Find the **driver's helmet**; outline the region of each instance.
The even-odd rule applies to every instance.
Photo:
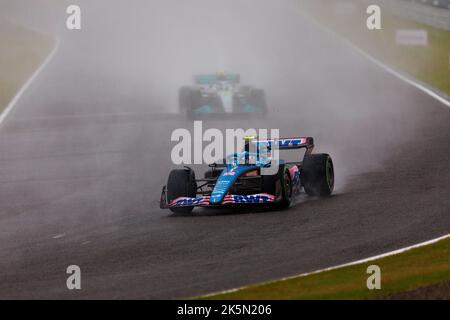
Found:
[[[226,74],[224,70],[219,70],[221,71],[218,71],[216,75],[218,80],[221,81],[225,81],[226,79]]]

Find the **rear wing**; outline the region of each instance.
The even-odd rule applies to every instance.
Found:
[[[260,140],[256,138],[250,139],[245,139],[247,140],[246,144],[246,148],[249,148],[249,142],[257,146],[265,146],[269,150],[273,149],[274,144],[279,150],[283,150],[300,149],[305,148],[311,152],[314,147],[314,139],[311,137],[296,137],[292,138],[282,138],[274,140]]]
[[[194,76],[194,80],[196,84],[201,85],[211,85],[216,83],[220,81],[229,82],[235,84],[239,84],[240,82],[240,75],[238,74],[213,74],[209,75],[205,74],[207,75],[198,75]]]

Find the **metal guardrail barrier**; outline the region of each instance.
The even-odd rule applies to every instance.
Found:
[[[414,2],[420,4],[431,6],[436,8],[440,8],[450,10],[450,0],[404,0],[402,1]]]
[[[402,0],[405,1],[410,2],[414,2],[419,4],[426,5],[438,8],[446,9],[450,10],[450,0]]]
[[[450,0],[362,0],[365,2],[373,4],[374,3],[378,3],[385,9],[398,16],[437,28],[450,31]]]

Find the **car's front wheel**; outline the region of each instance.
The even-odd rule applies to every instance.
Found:
[[[167,198],[169,203],[174,200],[181,197],[195,198],[197,193],[197,185],[195,179],[195,174],[193,170],[187,168],[183,169],[172,170],[169,175],[167,186]],[[169,209],[175,213],[184,213],[184,214],[192,212],[193,207],[173,207]]]
[[[292,181],[288,167],[283,164],[279,165],[278,172],[274,175],[269,175],[263,176],[263,191],[282,199],[277,203],[277,207],[282,208],[287,208],[291,205],[293,192]]]
[[[282,179],[280,180],[281,184],[282,199],[280,203],[280,207],[283,208],[287,208],[291,205],[293,192],[292,181],[288,166],[283,168]]]
[[[191,94],[191,89],[188,87],[181,87],[179,91],[179,106],[180,114],[186,116],[190,115],[192,107]]]

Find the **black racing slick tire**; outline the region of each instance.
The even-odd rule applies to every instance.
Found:
[[[196,197],[197,191],[197,186],[195,178],[195,174],[193,170],[187,168],[183,169],[172,170],[169,175],[167,186],[167,198],[169,203],[174,200],[180,197],[187,197],[192,198]],[[171,211],[175,213],[181,213],[186,214],[192,212],[193,207],[182,207],[178,208],[170,208]]]
[[[181,87],[179,91],[179,109],[181,114],[187,116],[189,116],[192,111],[192,109],[191,88],[187,87]]]
[[[293,190],[292,185],[292,181],[288,167],[283,166],[281,182],[282,199],[279,204],[280,208],[287,208],[291,205],[292,199]]]
[[[268,110],[265,92],[264,90],[258,89],[259,90],[254,90],[253,95],[251,101],[252,99],[253,104],[257,107],[259,111],[258,113],[265,117],[267,113],[267,108]]]
[[[330,196],[334,188],[334,168],[332,158],[327,154],[313,154],[311,155],[306,155],[303,164],[301,172],[302,181],[305,191],[308,195],[321,197]]]
[[[289,168],[283,164],[279,166],[278,172],[274,175],[263,176],[263,191],[273,195],[282,199],[277,203],[277,207],[282,209],[287,208],[291,205],[292,199],[292,193],[293,191],[292,186],[292,182],[289,171]]]

